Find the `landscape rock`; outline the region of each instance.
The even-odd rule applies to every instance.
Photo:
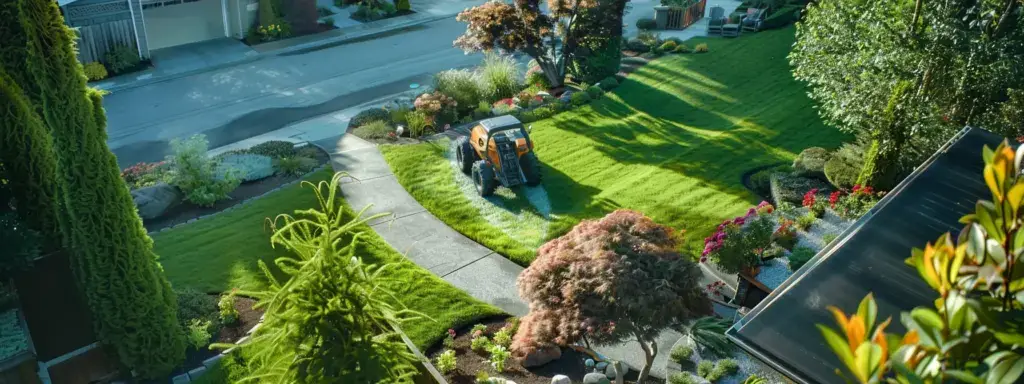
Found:
[[[547,347],[539,348],[532,353],[526,355],[523,359],[522,366],[527,368],[539,366],[546,364],[561,357],[561,352],[560,348],[551,346],[553,347]]]
[[[566,90],[565,92],[561,94],[560,99],[560,101],[564,103],[568,103],[571,101],[571,97],[574,92],[570,90]]]
[[[605,374],[607,378],[613,380],[616,378],[616,374],[615,367],[610,363],[605,369]],[[624,364],[620,364],[620,369],[622,370],[623,376],[627,375],[629,373],[629,369],[628,365]]]
[[[160,183],[149,187],[141,188],[131,191],[132,198],[138,210],[139,216],[144,220],[154,219],[164,215],[167,211],[181,203],[183,199],[183,195],[177,188],[166,183]]]
[[[610,380],[606,376],[605,374],[597,372],[591,372],[584,376],[583,384],[610,384]]]
[[[564,375],[554,375],[556,376],[552,377],[551,384],[571,384],[571,382],[570,378]]]

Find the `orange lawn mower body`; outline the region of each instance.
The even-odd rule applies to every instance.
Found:
[[[456,153],[456,160],[462,172],[472,177],[478,193],[482,196],[490,196],[499,184],[508,188],[520,185],[535,186],[540,184],[541,178],[539,162],[533,150],[534,145],[529,135],[529,130],[513,116],[505,115],[481,121],[471,129],[469,137],[461,137],[455,141],[453,149]]]

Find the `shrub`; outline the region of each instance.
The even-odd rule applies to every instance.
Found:
[[[730,343],[726,338],[725,333],[732,324],[729,320],[720,318],[713,316],[705,316],[694,321],[688,328],[687,332],[689,336],[697,345],[718,356],[728,356],[732,348]]]
[[[840,149],[835,152],[829,160],[825,163],[824,170],[825,175],[829,182],[836,187],[843,189],[850,189],[856,184],[863,165],[864,154],[862,146],[847,143],[843,145]]]
[[[281,158],[275,161],[275,168],[279,174],[294,176],[301,176],[313,170],[319,164],[318,161],[312,158],[301,156],[294,156]]]
[[[666,53],[673,52],[678,46],[678,44],[672,40],[668,40],[663,43],[659,46],[659,50]]]
[[[434,84],[435,90],[453,99],[457,104],[460,114],[467,113],[477,106],[483,98],[478,75],[472,71],[464,69],[453,69],[440,72],[434,76]]]
[[[637,37],[641,41],[642,41],[649,47],[657,47],[661,42],[660,35],[657,33],[649,31],[639,31]]]
[[[792,166],[795,175],[805,177],[825,178],[824,170],[825,164],[829,160],[829,155],[828,151],[820,147],[810,147],[802,151],[794,161]]]
[[[723,359],[716,362],[714,368],[705,377],[709,382],[715,383],[724,378],[737,372],[739,368],[738,364],[735,360],[729,359]]]
[[[411,11],[411,7],[410,0],[396,0],[395,3],[395,7],[397,12],[400,12],[407,13]]]
[[[670,356],[671,360],[679,364],[683,364],[686,362],[688,362],[693,353],[693,349],[689,346],[679,345],[672,349]]]
[[[240,319],[239,313],[234,306],[236,301],[235,298],[235,292],[232,291],[228,293],[221,295],[217,305],[219,312],[219,319],[221,324],[225,326],[232,326],[237,325]]]
[[[827,245],[831,243],[837,239],[838,235],[831,233],[827,233],[829,234],[825,234],[822,236],[822,240],[825,245]]]
[[[709,51],[708,46],[706,43],[699,43],[701,44],[697,44],[694,48],[694,52],[697,53],[705,53]]]
[[[764,19],[761,26],[761,30],[780,28],[792,23],[798,20],[801,8],[797,5],[787,5],[778,9]]]
[[[96,62],[91,62],[83,65],[83,70],[85,74],[89,81],[95,81],[104,79],[109,76],[106,68],[102,63]]]
[[[117,45],[109,50],[104,57],[107,69],[114,74],[121,74],[138,66],[141,61],[138,51],[132,47],[124,45]]]
[[[365,139],[377,140],[386,138],[387,134],[395,130],[387,123],[383,121],[374,121],[358,127],[351,132],[358,137]]]
[[[217,165],[216,173],[217,177],[221,179],[236,178],[244,182],[259,180],[270,176],[274,174],[273,160],[268,156],[252,154],[229,154],[221,157]]]
[[[331,181],[312,185],[320,208],[306,211],[297,217],[285,214],[270,222],[271,242],[291,252],[277,259],[275,265],[288,265],[274,275],[262,260],[257,261],[269,281],[273,282],[266,290],[253,294],[261,299],[257,305],[266,309],[263,325],[254,332],[246,358],[248,376],[239,380],[258,382],[322,382],[373,383],[414,376],[417,372],[413,364],[416,360],[392,326],[400,326],[420,314],[406,310],[398,310],[390,304],[393,294],[385,289],[388,277],[378,271],[389,266],[365,264],[356,252],[360,244],[356,232],[368,219],[347,218],[336,193],[344,174],[336,174]]]
[[[478,384],[491,384],[490,377],[488,373],[486,371],[480,370],[475,375],[475,382]]]
[[[591,98],[595,100],[600,98],[603,94],[604,92],[598,85],[594,85],[587,88],[586,87],[586,92]]]
[[[646,52],[650,50],[650,45],[643,41],[638,38],[634,38],[627,41],[626,48],[631,51],[638,52]]]
[[[690,373],[686,372],[682,372],[680,373],[673,373],[669,378],[669,384],[697,384],[701,383],[701,380]]]
[[[389,120],[392,124],[397,125],[402,125],[407,124],[407,118],[408,114],[412,112],[412,109],[404,105],[402,105],[395,108],[387,109],[389,116]]]
[[[319,20],[318,24],[328,26],[334,26],[335,21],[334,17],[326,17],[320,20]]]
[[[436,91],[431,93],[425,93],[418,96],[414,102],[415,110],[429,116],[434,116],[446,109],[455,108],[458,106],[458,102],[454,99],[440,92]]]
[[[689,53],[692,51],[690,47],[685,44],[678,44],[673,51],[673,53],[681,54],[685,53]]]
[[[474,325],[471,329],[471,334],[475,337],[481,335],[487,330],[487,326],[479,323]]]
[[[771,175],[778,171],[770,168],[758,171],[752,174],[749,178],[750,188],[759,195],[764,196],[771,196]]]
[[[450,328],[448,330],[442,343],[445,349],[451,349],[455,348],[455,338],[457,335],[455,330]]]
[[[742,384],[766,384],[768,383],[767,379],[761,377],[755,374],[752,374],[745,379]]]
[[[845,219],[856,219],[866,214],[878,202],[878,198],[871,187],[862,187],[859,185],[854,185],[850,194],[841,197],[841,192],[837,191],[830,198],[830,204],[839,216]]]
[[[487,351],[492,345],[491,341],[489,340],[487,336],[479,335],[481,336],[475,336],[471,338],[471,350],[479,352]]]
[[[208,345],[212,336],[208,330],[211,324],[210,320],[191,319],[187,328],[186,338],[189,344],[194,348],[198,350]]]
[[[774,243],[785,249],[790,250],[794,247],[797,241],[797,234],[795,230],[796,224],[793,220],[786,219],[782,219],[780,226],[773,234],[772,237]]]
[[[209,207],[218,201],[228,198],[228,194],[238,186],[239,180],[232,175],[226,175],[220,178],[215,171],[216,165],[206,154],[207,150],[207,141],[203,135],[195,135],[185,140],[175,139],[170,142],[173,155],[168,157],[168,162],[174,170],[170,182],[184,193],[185,199],[197,205]]]
[[[571,104],[574,106],[581,106],[586,104],[590,102],[591,98],[589,94],[584,92],[576,92],[571,95]]]
[[[409,134],[412,137],[420,137],[425,133],[427,128],[429,124],[429,119],[423,112],[415,111],[407,115]]]
[[[165,161],[151,163],[138,163],[121,171],[121,177],[129,187],[129,189],[135,189],[147,187],[155,185],[161,182],[166,182],[170,179],[169,166]]]
[[[528,86],[538,86],[546,90],[551,87],[550,81],[544,73],[539,65],[534,65],[529,68],[526,73],[524,78],[525,82]]]
[[[808,262],[810,259],[814,257],[816,253],[813,249],[806,247],[796,247],[791,253],[788,258],[789,260],[789,266],[792,271],[795,272]]]
[[[505,364],[507,360],[510,356],[510,353],[507,348],[501,345],[493,345],[490,349],[490,361],[494,369],[498,372],[504,372]]]
[[[650,18],[642,18],[636,21],[636,27],[640,30],[653,30],[657,28],[657,23],[654,19]]]
[[[611,76],[604,79],[600,81],[597,85],[605,91],[609,91],[619,86],[619,82],[615,77]]]
[[[518,80],[520,76],[517,63],[512,57],[500,55],[495,53],[487,53],[482,64],[478,70],[481,77],[481,84],[482,94],[487,101],[498,100],[512,97],[522,88]]]
[[[707,360],[703,360],[698,364],[697,369],[697,375],[703,378],[707,378],[713,370],[715,366],[714,362]]]
[[[738,273],[757,264],[759,259],[758,249],[764,249],[770,244],[774,226],[770,219],[763,217],[754,217],[748,224],[745,220],[738,222],[729,222],[723,223],[725,230],[725,236],[721,243],[721,247],[716,251],[709,253],[708,258],[722,271],[729,274]],[[747,227],[741,227],[744,223]]]
[[[530,308],[513,339],[512,351],[519,358],[536,351],[576,342],[585,336],[591,343],[610,344],[632,339],[649,346],[665,328],[711,312],[710,302],[702,290],[699,267],[688,258],[678,253],[679,237],[671,228],[660,225],[636,211],[617,210],[599,220],[584,220],[564,235],[548,242],[539,249],[537,258],[520,275],[517,282],[520,295]],[[554,303],[578,303],[572,306],[560,305]],[[673,281],[673,284],[661,284],[661,280]],[[650,279],[655,274],[660,279]]]
[[[494,344],[502,346],[508,348],[511,344],[512,334],[512,330],[510,327],[506,326],[497,331],[493,336],[493,340]]]
[[[822,193],[826,193],[833,188],[829,183],[818,179],[795,176],[788,174],[780,173],[776,173],[771,176],[773,181],[771,185],[773,199],[778,202],[801,203],[805,192],[812,189],[817,189]]]
[[[286,141],[275,140],[273,141],[267,141],[254,146],[245,151],[248,153],[259,155],[267,156],[273,159],[291,156],[295,155],[294,143]]]
[[[371,108],[358,112],[354,117],[349,120],[349,128],[359,127],[374,121],[378,121],[391,122],[391,113],[383,108]]]
[[[486,118],[491,116],[491,108],[490,104],[484,101],[480,101],[473,112],[473,118],[478,120]]]
[[[294,156],[305,157],[313,159],[320,158],[323,154],[322,150],[317,147],[313,145],[305,145],[307,146],[300,147],[294,150]]]
[[[796,220],[797,227],[804,231],[808,231],[817,219],[813,212],[808,212],[807,214],[800,217]]]
[[[448,349],[443,352],[437,357],[435,361],[435,365],[442,374],[446,374],[456,369],[457,365],[457,361],[456,354],[454,350]]]
[[[219,323],[218,304],[217,300],[203,292],[190,288],[186,288],[181,290],[176,290],[176,297],[178,312],[178,320],[180,328],[183,332],[188,333],[191,321],[196,319],[209,322],[210,326],[207,330],[208,333],[213,334],[217,332]]]

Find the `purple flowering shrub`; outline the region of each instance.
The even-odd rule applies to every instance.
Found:
[[[585,337],[592,343],[607,344],[636,339],[653,362],[652,343],[660,332],[673,323],[682,322],[711,313],[711,305],[700,284],[702,273],[697,265],[678,252],[680,238],[673,229],[656,223],[638,212],[627,210],[617,210],[599,220],[582,221],[566,234],[550,241],[540,248],[536,260],[520,274],[517,283],[520,296],[529,304],[530,312],[524,317],[511,345],[513,356],[521,359],[539,349],[573,344]]]
[[[744,269],[755,266],[759,263],[761,254],[771,243],[774,223],[764,215],[774,212],[774,206],[764,201],[756,207],[750,208],[746,215],[722,222],[717,228],[716,232],[705,239],[705,246],[700,259],[702,263],[711,261],[723,272],[731,274],[738,273]]]

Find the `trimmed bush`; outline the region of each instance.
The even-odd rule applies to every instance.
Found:
[[[698,384],[702,382],[699,378],[690,373],[686,372],[682,372],[680,373],[673,373],[669,378],[669,384]]]
[[[700,43],[702,44],[697,44],[694,49],[695,54],[696,53],[704,53],[709,52],[708,44],[704,43]]]
[[[179,323],[183,332],[187,331],[190,324],[193,320],[210,321],[210,325],[206,330],[208,333],[218,333],[219,327],[215,324],[219,324],[219,313],[216,299],[206,293],[190,288],[186,288],[176,291]]]
[[[240,180],[232,173],[225,175],[218,174],[215,162],[207,156],[207,142],[204,135],[195,135],[185,140],[175,139],[170,142],[173,155],[168,156],[168,161],[173,169],[172,178],[170,183],[180,189],[185,196],[185,200],[204,207],[211,207],[218,201],[228,199],[228,194],[238,186]]]
[[[794,273],[798,270],[804,265],[812,258],[814,257],[816,253],[813,249],[806,247],[796,247],[791,253],[788,258],[789,260],[789,267]]]
[[[273,159],[290,156],[294,155],[295,151],[294,147],[294,143],[286,141],[276,140],[261,143],[252,147],[245,151],[246,153],[267,156]]]
[[[300,176],[314,169],[319,163],[313,158],[302,156],[295,156],[293,157],[286,157],[278,159],[275,163],[275,168],[280,174],[295,176]]]
[[[371,108],[358,112],[349,122],[349,128],[355,128],[374,121],[381,121],[390,122],[391,114],[386,110],[382,108]]]
[[[812,189],[818,189],[820,194],[826,194],[831,192],[834,188],[828,183],[818,179],[795,176],[782,173],[776,173],[771,176],[771,193],[773,200],[777,203],[786,202],[794,204],[801,204],[803,200],[803,195],[808,191]]]
[[[592,86],[591,86],[586,89],[586,93],[593,99],[597,99],[601,97],[604,93],[604,92],[599,86],[595,85],[594,85]]]
[[[653,30],[657,28],[657,23],[654,19],[650,18],[642,18],[636,21],[636,27],[641,30]]]
[[[692,51],[689,46],[688,46],[684,44],[679,44],[673,51],[673,53],[682,54],[687,53],[691,53]]]
[[[679,364],[683,364],[688,362],[693,353],[693,349],[689,346],[679,345],[672,349],[670,353],[671,360]]]
[[[576,92],[571,95],[570,103],[574,106],[581,106],[586,104],[590,102],[591,98],[589,94],[585,92]]]
[[[834,186],[841,189],[851,189],[857,182],[863,166],[863,152],[862,148],[854,144],[845,144],[839,149],[832,156],[825,164],[824,169],[824,173],[828,181]]]
[[[631,51],[638,52],[648,52],[651,46],[644,41],[637,38],[633,38],[628,41],[626,45],[626,49]]]
[[[121,74],[138,66],[141,61],[138,51],[132,47],[124,45],[119,45],[114,47],[104,55],[107,69],[114,74]]]
[[[667,40],[659,46],[659,50],[666,53],[673,52],[678,47],[677,43],[671,40]]]
[[[91,62],[83,65],[83,70],[87,78],[91,81],[96,81],[104,79],[108,77],[108,73],[106,69],[102,63],[96,62]]]
[[[821,179],[825,179],[824,168],[826,163],[829,159],[830,155],[826,149],[819,147],[811,147],[803,150],[794,161],[792,166],[795,175],[805,177],[813,177]]]
[[[780,28],[784,27],[798,20],[801,9],[800,7],[793,5],[787,5],[777,10],[767,17],[765,19],[762,23],[761,28],[762,30]]]
[[[739,367],[738,363],[734,360],[730,359],[723,359],[716,362],[714,368],[705,377],[709,382],[715,383],[730,375],[734,374],[738,371]]]
[[[703,360],[698,363],[697,370],[697,375],[705,379],[711,373],[715,366],[714,362],[709,360]]]
[[[411,11],[411,7],[410,0],[396,0],[395,3],[395,7],[397,12],[407,12]]]
[[[107,127],[101,92],[87,87],[74,47],[74,33],[65,24],[57,3],[43,0],[26,0],[13,7],[4,7],[5,22],[1,30],[18,21],[25,27],[26,40],[4,40],[3,44],[15,47],[25,43],[30,48],[23,66],[15,67],[4,66],[4,72],[17,81],[29,81],[20,87],[38,86],[38,104],[33,103],[45,118],[48,130],[52,136],[53,152],[59,153],[57,170],[60,182],[60,201],[66,216],[76,218],[63,223],[61,232],[65,235],[75,279],[86,299],[98,341],[111,351],[125,368],[144,378],[157,378],[167,374],[184,359],[185,340],[177,318],[176,297],[163,273],[129,191],[122,181],[116,158],[107,145]]]
[[[600,81],[597,85],[602,89],[606,91],[609,91],[617,87],[618,87],[619,83],[617,79],[613,76],[604,79]]]

